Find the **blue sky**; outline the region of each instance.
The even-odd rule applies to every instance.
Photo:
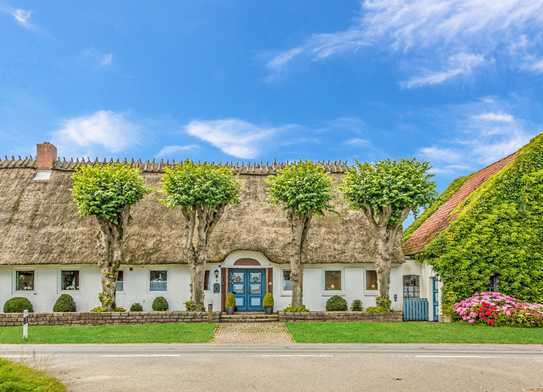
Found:
[[[543,67],[543,0],[502,0],[493,2],[478,0],[357,1],[277,0],[267,2],[226,0],[140,2],[0,1],[0,154],[32,154],[35,143],[48,140],[57,144],[61,156],[116,157],[229,161],[260,161],[304,159],[323,160],[373,160],[414,156],[431,162],[441,188],[453,178],[471,172],[517,149],[541,130]]]

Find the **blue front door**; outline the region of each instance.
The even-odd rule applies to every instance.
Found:
[[[229,269],[229,291],[235,294],[236,300],[236,311],[240,312],[249,311],[263,311],[263,306],[262,302],[264,294],[265,284],[265,269]]]

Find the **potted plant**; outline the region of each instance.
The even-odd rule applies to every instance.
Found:
[[[226,301],[225,306],[227,314],[231,315],[234,313],[236,302],[235,295],[232,293],[228,293],[226,297]]]
[[[269,292],[267,292],[264,297],[263,302],[264,309],[266,314],[271,314],[273,313],[274,301],[273,295]]]

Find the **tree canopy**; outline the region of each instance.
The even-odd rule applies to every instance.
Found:
[[[197,164],[187,160],[182,164],[166,169],[161,181],[165,195],[164,203],[168,206],[174,208],[180,208],[185,220],[185,229],[183,233],[184,241],[184,249],[191,263],[191,301],[199,308],[203,308],[205,267],[207,262],[207,249],[210,236],[223,214],[227,205],[239,202],[239,185],[232,170],[226,167],[208,164]]]
[[[233,171],[226,167],[208,164],[198,164],[191,161],[186,161],[179,165],[165,169],[162,179],[163,189],[165,193],[164,203],[171,207],[179,207],[190,210],[199,207],[214,210],[220,207],[229,204],[239,202],[239,185],[235,178]]]
[[[415,159],[404,159],[399,161],[385,160],[374,163],[358,163],[350,169],[344,178],[341,189],[347,200],[353,208],[362,210],[378,224],[386,224],[390,226],[395,226],[402,223],[411,211],[415,212],[420,208],[429,204],[435,197],[435,184],[432,180],[432,176],[428,171],[430,167],[428,163],[419,161]]]
[[[83,165],[74,174],[72,178],[73,184],[72,193],[79,212],[83,216],[93,216],[114,224],[121,224],[120,217],[125,208],[138,202],[149,192],[145,185],[139,169],[120,164]]]
[[[300,217],[304,217],[314,215],[322,215],[327,210],[331,208],[329,203],[332,199],[332,187],[330,178],[323,167],[309,161],[300,161],[286,166],[279,170],[275,176],[269,177],[267,181],[268,187],[268,193],[271,201],[288,211],[289,215]]]

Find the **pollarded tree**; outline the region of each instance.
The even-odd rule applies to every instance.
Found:
[[[179,207],[185,219],[185,229],[183,233],[183,245],[185,253],[191,264],[191,298],[194,303],[203,307],[204,295],[204,278],[207,259],[207,252],[209,239],[216,225],[221,218],[227,206],[239,202],[239,185],[232,170],[228,168],[209,164],[197,164],[190,161],[186,161],[182,164],[166,169],[162,179],[162,185],[165,196],[164,202],[168,207]]]
[[[111,311],[115,309],[116,282],[120,265],[123,260],[123,243],[130,216],[130,208],[144,197],[149,191],[146,187],[142,176],[139,170],[122,164],[109,164],[103,165],[82,165],[74,174],[72,178],[73,185],[72,190],[73,198],[78,208],[80,215],[95,217],[100,227],[100,242],[102,250],[102,256],[99,262],[101,277],[101,292],[98,297],[102,305],[106,310]]]
[[[352,207],[362,211],[377,234],[377,251],[376,268],[378,279],[379,296],[384,300],[383,304],[389,303],[389,296],[390,274],[395,246],[399,246],[402,233],[402,224],[411,212],[416,212],[422,207],[427,206],[435,196],[435,186],[428,171],[430,167],[429,163],[412,160],[383,160],[374,164],[366,163],[358,163],[348,171],[342,182],[341,189],[345,197]]]
[[[279,205],[286,211],[292,232],[292,253],[290,259],[292,290],[292,306],[298,306],[303,304],[303,255],[305,243],[312,219],[316,215],[322,215],[331,208],[329,203],[332,198],[332,187],[330,178],[323,167],[308,161],[290,164],[279,170],[275,175],[268,178],[268,192],[270,200],[275,204]]]

